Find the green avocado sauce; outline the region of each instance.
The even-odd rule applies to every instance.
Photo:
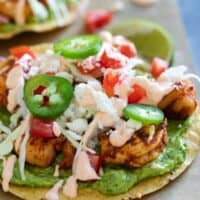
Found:
[[[0,25],[0,31],[1,33],[10,32],[16,30],[18,27],[19,26],[13,23],[8,23],[6,24]]]
[[[145,179],[165,174],[173,170],[183,163],[186,157],[187,149],[185,144],[183,135],[191,125],[191,120],[189,119],[185,121],[170,121],[168,127],[168,144],[163,152],[157,159],[150,163],[140,168],[134,169],[127,168],[119,166],[104,166],[104,173],[100,180],[92,183],[80,183],[80,188],[90,188],[98,191],[101,193],[108,195],[116,195],[120,194],[125,193],[135,185]],[[25,169],[26,180],[22,180],[20,176],[18,163],[15,163],[14,174],[11,180],[12,184],[23,186],[38,187],[48,187],[52,186],[60,179],[66,179],[71,174],[71,170],[61,170],[59,178],[53,176],[56,162],[57,163],[62,159],[62,155],[59,155],[54,164],[50,167],[44,169],[27,165]],[[2,161],[0,161],[0,175],[2,172]]]

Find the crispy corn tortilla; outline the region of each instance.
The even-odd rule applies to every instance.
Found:
[[[57,25],[56,21],[50,21],[46,22],[37,24],[26,25],[16,28],[16,30],[9,32],[0,33],[0,39],[7,39],[11,38],[16,35],[23,32],[27,32],[31,31],[32,32],[36,32],[38,33],[50,31],[54,29],[59,28],[58,23]],[[75,19],[76,13],[70,13],[66,19],[64,21],[64,26],[70,25]]]
[[[192,117],[193,122],[191,127],[187,131],[184,135],[185,140],[188,149],[185,161],[179,167],[167,174],[160,176],[148,179],[141,182],[135,186],[127,193],[116,196],[106,196],[94,190],[88,189],[84,189],[80,190],[78,196],[73,200],[88,200],[88,197],[93,200],[130,200],[140,198],[146,195],[161,189],[170,182],[174,180],[179,176],[190,166],[192,162],[195,158],[200,148],[200,109],[198,108],[195,112]],[[16,196],[26,200],[39,200],[44,199],[44,197],[49,188],[40,188],[20,187],[11,185],[9,192]],[[45,52],[48,49],[52,49],[52,44],[44,44],[40,45],[32,46],[33,50],[39,53]],[[62,191],[60,191],[60,200],[71,200],[63,195]]]
[[[65,19],[64,19],[62,27],[61,25],[60,27],[56,21],[56,20],[49,21],[40,23],[30,24],[26,24],[22,26],[17,27],[15,30],[1,33],[0,31],[0,39],[9,39],[16,35],[21,33],[24,32],[35,32],[39,33],[51,31],[55,29],[65,27],[73,23],[79,13],[80,10],[80,12],[84,11],[81,9],[85,9],[87,3],[85,0],[81,0],[78,2],[78,6],[71,11],[69,13]]]
[[[187,132],[184,136],[187,144],[188,150],[186,158],[183,164],[178,168],[162,176],[152,178],[145,180],[141,182],[135,186],[128,192],[124,194],[116,196],[106,196],[101,194],[94,190],[88,189],[80,190],[77,198],[74,198],[74,200],[88,200],[88,197],[93,200],[129,200],[139,198],[143,196],[159,190],[182,174],[195,158],[200,148],[200,114],[199,110],[194,113],[193,118],[193,127],[189,128]],[[23,187],[11,186],[9,191],[13,194],[23,199],[28,200],[38,200],[43,199],[46,193],[50,189],[46,188],[33,188]],[[60,200],[71,200],[63,195],[61,190],[60,195]]]

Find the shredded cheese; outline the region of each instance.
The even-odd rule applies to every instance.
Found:
[[[63,194],[68,197],[73,198],[75,198],[76,197],[78,192],[77,193],[78,189],[78,185],[76,177],[72,176],[70,176],[67,180],[64,186],[63,187]]]
[[[69,177],[66,183],[63,188],[63,193],[67,196],[72,198],[77,196],[78,190],[77,180],[85,181],[92,180],[97,180],[100,178],[97,174],[94,169],[91,165],[88,155],[85,151],[81,150],[81,146],[79,146],[79,148],[76,153],[73,163],[73,168],[72,166],[73,174],[73,175]]]
[[[135,130],[131,128],[128,128],[126,122],[122,122],[122,123],[116,130],[108,132],[110,133],[109,138],[110,143],[114,146],[116,147],[120,147],[124,145],[127,141],[129,141],[133,134],[134,134]]]

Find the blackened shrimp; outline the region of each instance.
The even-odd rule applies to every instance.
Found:
[[[163,110],[166,116],[166,117],[170,118],[179,119],[184,119],[192,115],[192,114],[195,110],[197,106],[196,96],[195,98],[196,92],[194,86],[191,82],[187,80],[188,81],[183,81],[175,83],[175,87],[174,88],[170,93],[163,97],[163,98],[158,105],[159,108]]]
[[[104,163],[112,164],[125,165],[131,167],[140,167],[153,160],[157,158],[162,152],[165,147],[167,143],[167,123],[166,121],[161,124],[155,127],[155,130],[152,136],[151,126],[147,126],[142,128],[134,133],[132,137],[126,144],[121,147],[114,147],[109,141],[109,135],[107,134],[101,134],[100,137],[101,149],[101,153]]]

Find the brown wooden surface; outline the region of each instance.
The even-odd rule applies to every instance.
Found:
[[[185,33],[184,34],[182,23],[174,0],[161,0],[153,6],[148,8],[141,8],[131,4],[127,0],[126,3],[125,10],[122,12],[116,13],[114,17],[114,21],[130,19],[136,18],[140,17],[153,20],[159,23],[165,27],[172,34],[174,38],[176,48],[175,59],[175,64],[184,64],[190,66],[191,71],[194,71],[194,68],[190,52],[188,48]],[[143,199],[146,200],[200,200],[200,191],[199,187],[200,179],[200,155],[198,157],[191,167],[179,178],[174,182],[170,184],[164,188],[160,191],[148,196]],[[78,34],[82,32],[82,17],[78,17],[78,18],[75,24],[66,29],[57,30],[53,32],[49,33],[40,34],[28,33],[20,35],[16,37],[11,40],[5,41],[0,41],[0,55],[6,55],[8,48],[14,45],[23,44],[30,44],[28,45],[44,42],[52,42],[60,38],[70,35],[74,35]],[[91,0],[89,7],[92,8],[112,8],[113,2],[118,0]],[[12,196],[13,195],[6,194],[0,191],[0,200],[17,200],[19,199]]]

